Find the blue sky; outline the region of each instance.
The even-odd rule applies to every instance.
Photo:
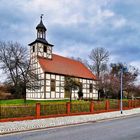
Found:
[[[44,23],[48,29],[47,34],[47,39],[50,43],[54,44],[54,52],[66,56],[72,56],[76,57],[87,58],[91,50],[97,47],[103,47],[107,49],[110,53],[110,62],[123,62],[140,68],[140,9],[139,11],[140,4],[140,0],[87,0],[89,1],[83,0],[0,0],[0,40],[5,41],[17,41],[26,46],[36,38],[36,32],[35,28],[39,21],[40,14],[44,13]]]

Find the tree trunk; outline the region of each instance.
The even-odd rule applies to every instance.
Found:
[[[70,92],[70,104],[72,100],[72,89]]]
[[[100,91],[98,89],[98,102],[100,99]]]
[[[23,86],[22,92],[24,100],[24,104],[26,104],[26,84],[24,82],[24,88]]]

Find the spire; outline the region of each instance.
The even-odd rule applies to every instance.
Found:
[[[41,14],[40,18],[40,22],[37,26],[36,28],[37,30],[37,38],[47,39],[46,38],[46,30],[47,30],[43,23],[42,18],[43,18],[43,14]]]
[[[38,30],[39,29],[43,29],[45,32],[47,30],[43,23],[42,18],[43,18],[43,14],[41,14],[40,18],[40,22],[37,26],[36,29]]]
[[[43,14],[41,14],[40,17],[40,23],[36,26],[37,34],[37,39],[33,42],[29,44],[30,46],[36,43],[37,42],[44,44],[48,46],[52,46],[51,47],[54,45],[48,43],[46,39],[46,30],[47,30],[43,23],[42,18],[43,20]]]

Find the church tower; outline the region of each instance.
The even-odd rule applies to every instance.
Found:
[[[36,28],[37,32],[37,39],[33,42],[29,44],[30,48],[30,51],[31,57],[34,56],[38,56],[48,59],[52,59],[52,49],[53,45],[48,43],[46,39],[46,32],[47,30],[43,23],[42,19],[43,15],[43,13],[40,17],[40,22],[37,26]]]
[[[46,85],[45,83],[46,77],[45,79],[45,75],[39,63],[38,58],[40,57],[47,60],[52,60],[52,49],[53,45],[47,42],[46,37],[46,32],[47,30],[43,23],[42,18],[43,15],[41,15],[40,18],[40,22],[36,27],[37,33],[36,38],[37,36],[36,40],[29,44],[30,48],[30,80],[27,84],[26,86],[27,98],[29,98],[29,97],[42,99],[46,98],[46,94],[44,90],[45,90],[44,85]]]

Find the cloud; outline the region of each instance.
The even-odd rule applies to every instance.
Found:
[[[44,23],[48,29],[47,34],[47,39],[50,43],[54,44],[54,52],[67,56],[74,56],[78,57],[87,58],[91,50],[95,48],[100,46],[106,48],[110,53],[110,61],[116,61],[122,60],[123,62],[130,63],[134,61],[138,61],[140,54],[140,30],[139,26],[140,16],[140,9],[139,11],[140,4],[140,0],[135,0],[135,2],[131,0],[124,1],[120,0],[91,0],[87,1],[83,0],[44,0],[14,0],[10,1],[0,0],[0,29],[1,33],[0,35],[0,39],[5,41],[9,40],[18,41],[25,45],[25,46],[36,38],[36,32],[35,28],[39,21],[40,14],[44,13]]]
[[[137,61],[133,61],[129,64],[133,66],[134,66],[134,67],[139,69],[140,70],[140,60],[135,60]],[[138,75],[136,85],[140,85],[140,75]],[[140,71],[138,72],[140,73]]]
[[[123,18],[118,19],[120,20],[117,19],[113,21],[114,26],[115,28],[119,28],[125,26],[126,22],[127,21]]]

